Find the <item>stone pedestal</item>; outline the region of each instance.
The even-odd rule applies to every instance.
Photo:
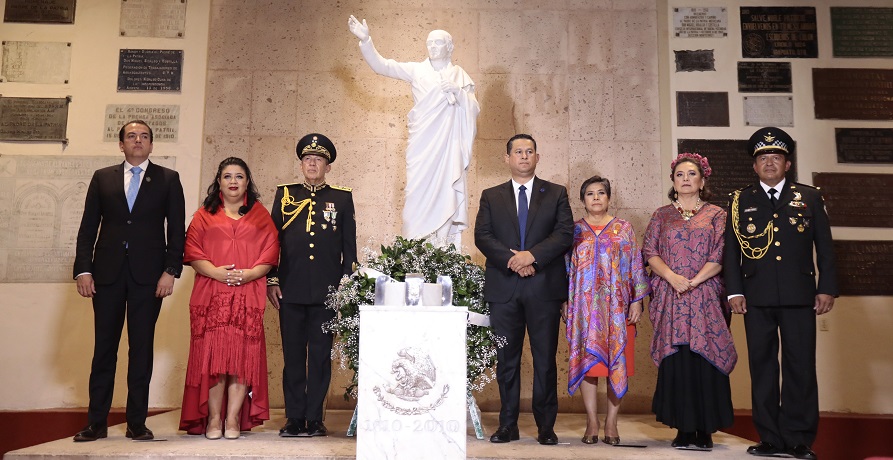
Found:
[[[357,412],[357,459],[464,459],[466,455],[466,334],[467,308],[461,307],[360,306],[360,365]]]

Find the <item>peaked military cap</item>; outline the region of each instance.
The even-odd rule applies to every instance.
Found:
[[[782,153],[787,156],[793,154],[794,150],[794,141],[786,132],[776,127],[765,127],[756,131],[750,138],[748,142],[748,151],[754,158],[761,154],[772,153]]]
[[[296,146],[296,153],[299,159],[303,159],[305,155],[316,155],[327,159],[328,163],[333,163],[336,158],[336,150],[334,145],[330,139],[323,135],[318,133],[312,133],[305,136],[299,140]]]

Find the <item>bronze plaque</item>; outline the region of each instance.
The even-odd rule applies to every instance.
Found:
[[[832,173],[825,172],[813,174],[814,185],[822,188],[823,195],[830,220],[832,226],[893,228],[893,174],[845,173]]]
[[[893,57],[893,8],[847,7],[831,7],[832,40],[834,57]]]
[[[678,91],[677,96],[677,126],[729,126],[729,109],[728,92],[688,92]]]
[[[744,58],[818,58],[818,48],[816,18],[816,11],[814,7],[753,7],[741,6],[740,11],[742,42],[742,54]]]
[[[742,93],[792,93],[792,82],[791,63],[787,62],[771,62],[746,61],[737,63],[738,77],[738,91]]]
[[[822,68],[813,68],[813,90],[815,110],[815,118],[820,119],[881,120],[893,120],[893,69]]]
[[[837,152],[838,163],[874,163],[893,164],[893,129],[887,128],[836,128],[835,132]]]
[[[679,139],[677,143],[677,153],[687,152],[698,153],[707,157],[713,172],[707,182],[714,195],[711,202],[724,208],[728,207],[728,195],[735,190],[754,184],[759,180],[753,169],[753,160],[747,151],[747,140],[688,139]],[[790,181],[796,181],[796,167],[795,155],[791,155],[792,166],[785,178]]]
[[[893,273],[890,269],[893,264],[893,241],[869,240],[864,241],[846,240],[834,240],[835,259],[840,295],[853,296],[888,296],[893,295]]]
[[[183,61],[183,50],[177,50],[122,49],[119,56],[118,83],[118,91],[149,91],[176,92],[180,91]]]
[[[4,18],[4,22],[35,23],[50,23],[73,24],[75,14],[76,0],[6,0]]]
[[[715,67],[714,50],[674,50],[676,67],[676,72],[695,71],[715,71]]]
[[[0,97],[0,140],[9,141],[50,141],[67,143],[67,121],[70,98],[34,98]]]

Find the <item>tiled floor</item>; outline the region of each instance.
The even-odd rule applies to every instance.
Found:
[[[175,460],[232,459],[351,459],[355,457],[355,440],[344,434],[352,413],[345,411],[329,411],[325,422],[330,431],[329,437],[303,438],[279,438],[278,430],[285,420],[282,409],[271,411],[272,420],[250,432],[245,432],[239,440],[208,440],[198,436],[190,436],[177,431],[179,410],[148,418],[147,425],[157,434],[154,442],[133,442],[124,437],[124,425],[109,428],[109,438],[87,443],[75,443],[68,438],[8,453],[3,459],[18,460],[151,459]],[[586,445],[579,442],[586,424],[583,414],[559,414],[555,430],[559,438],[559,446],[541,446],[535,441],[536,429],[531,414],[523,414],[520,422],[521,440],[505,444],[492,444],[487,439],[477,440],[470,428],[467,440],[467,459],[559,459],[566,460],[589,459],[740,459],[753,458],[744,452],[750,441],[722,433],[714,435],[715,447],[712,452],[682,451],[671,448],[669,444],[676,432],[654,421],[653,415],[621,415],[619,429],[623,443],[645,447],[612,447],[604,444]],[[497,425],[497,413],[484,413],[482,417],[486,436],[490,435]],[[428,457],[419,453],[408,453],[397,458],[416,459]]]

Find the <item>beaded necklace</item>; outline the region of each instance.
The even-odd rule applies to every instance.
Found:
[[[702,202],[700,198],[698,198],[694,209],[688,210],[684,210],[678,199],[674,201],[674,205],[684,220],[688,221],[697,213],[702,206]]]

